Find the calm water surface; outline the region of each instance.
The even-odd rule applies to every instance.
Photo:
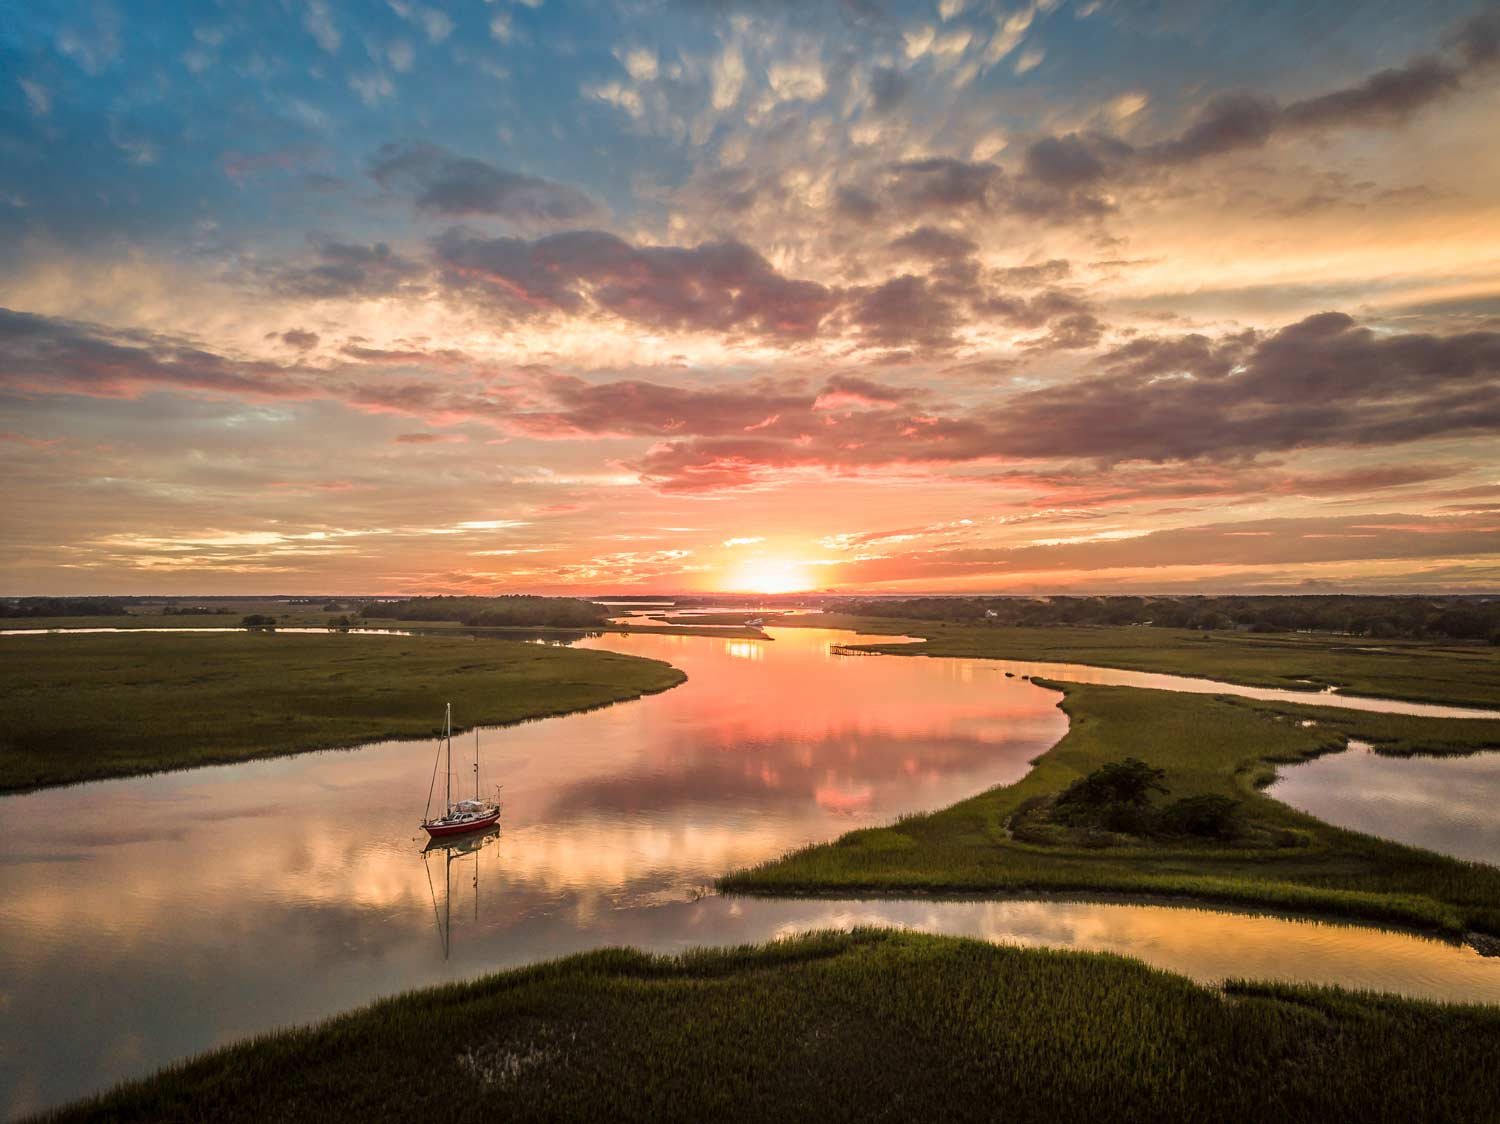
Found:
[[[1275,797],[1332,824],[1467,859],[1500,866],[1500,753],[1484,753],[1460,757],[1395,757],[1376,754],[1369,745],[1351,740],[1348,750],[1283,769],[1270,791]]]
[[[611,943],[659,950],[756,940],[821,925],[891,923],[1025,944],[1115,950],[1206,980],[1243,976],[1322,981],[1437,997],[1500,1000],[1500,961],[1417,935],[1213,910],[1058,902],[783,902],[699,897],[715,874],[906,812],[943,806],[989,786],[1015,781],[1067,728],[1055,694],[1004,671],[1062,676],[1054,667],[973,660],[838,657],[827,650],[850,633],[784,628],[769,642],[702,637],[608,636],[583,644],[665,659],[688,672],[689,682],[664,694],[586,714],[480,733],[486,783],[504,782],[504,832],[426,854],[418,827],[433,759],[432,743],[401,742],[0,798],[0,1109],[11,1116],[76,1096],[249,1033],[324,1016],[387,993]],[[1076,667],[1066,678],[1134,683],[1141,674]]]

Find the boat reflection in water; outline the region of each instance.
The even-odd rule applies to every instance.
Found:
[[[448,959],[451,951],[453,866],[455,862],[472,857],[473,918],[477,925],[479,919],[480,857],[483,850],[499,841],[502,832],[497,824],[485,830],[454,837],[435,837],[429,840],[421,853],[444,960]],[[438,904],[432,866],[434,855],[441,864],[441,874],[444,890],[441,910]]]

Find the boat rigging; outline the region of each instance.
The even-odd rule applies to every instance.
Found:
[[[453,790],[451,720],[451,702],[445,706],[445,734],[439,745],[439,756],[446,756],[445,809],[443,815],[434,818],[430,816],[437,764],[435,760],[433,782],[430,786],[427,806],[421,826],[432,838],[476,831],[494,825],[499,819],[502,810],[498,798],[494,800],[480,799],[479,764],[479,738],[477,728],[475,732],[474,787],[474,799],[453,800]]]

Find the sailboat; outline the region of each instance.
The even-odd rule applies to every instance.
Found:
[[[479,732],[475,730],[475,759],[472,767],[475,781],[475,794],[473,799],[453,800],[452,744],[451,733],[451,702],[445,708],[445,736],[439,747],[440,756],[446,755],[445,812],[441,817],[430,818],[431,801],[435,788],[435,774],[429,791],[428,806],[421,826],[433,837],[449,836],[475,831],[489,827],[497,822],[501,813],[500,802],[481,800],[479,793]],[[434,775],[438,765],[435,760]]]

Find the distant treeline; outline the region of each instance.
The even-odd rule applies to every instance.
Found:
[[[360,616],[369,619],[412,621],[455,621],[471,626],[510,626],[592,628],[607,624],[609,613],[604,607],[591,602],[572,598],[509,595],[491,598],[446,596],[423,597],[391,602],[372,602],[359,609]]]
[[[1309,596],[1145,597],[1123,596],[1077,597],[1061,596],[1038,600],[1011,598],[917,598],[905,600],[851,600],[839,606],[840,611],[863,616],[982,623],[1010,626],[1131,625],[1209,630],[1243,630],[1255,632],[1319,631],[1375,638],[1483,639],[1500,645],[1500,599],[1452,597]]]
[[[111,598],[59,598],[36,597],[19,599],[15,601],[0,601],[0,618],[39,618],[93,616],[121,616],[127,613],[126,605],[123,600]]]

